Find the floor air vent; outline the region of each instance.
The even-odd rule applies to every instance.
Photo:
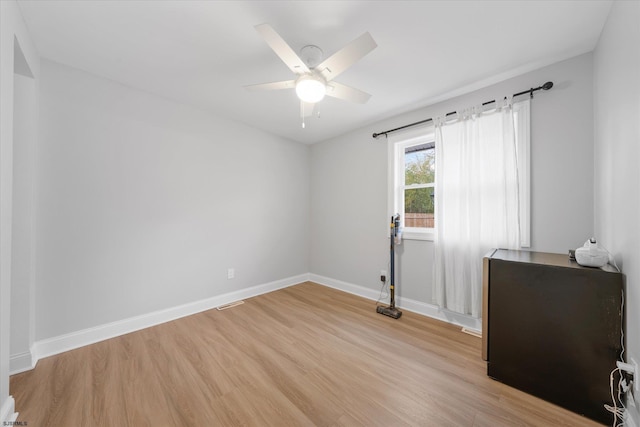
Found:
[[[218,309],[219,311],[234,307],[239,305],[244,304],[244,301],[240,300],[242,301],[238,301],[222,305],[217,307],[217,311]]]

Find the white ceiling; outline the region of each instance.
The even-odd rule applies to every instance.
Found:
[[[19,0],[19,5],[30,33],[41,56],[183,103],[193,105],[287,138],[305,143],[318,142],[394,115],[412,110],[594,49],[611,6],[611,1],[505,1],[113,1],[47,1]],[[306,129],[301,128],[298,101],[293,91],[248,92],[243,85],[290,79],[293,75],[252,27],[267,22],[297,51],[307,44],[318,45],[328,57],[364,32],[369,31],[379,46],[335,80],[373,94],[368,103],[361,105],[327,97],[317,105],[322,117],[307,119]]]

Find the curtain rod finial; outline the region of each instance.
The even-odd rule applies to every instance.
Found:
[[[553,86],[553,82],[549,81],[543,84],[542,89],[547,90],[551,89]]]

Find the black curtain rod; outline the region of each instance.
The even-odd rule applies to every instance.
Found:
[[[400,127],[377,133],[373,133],[372,137],[377,138],[380,136],[384,135],[411,127],[415,126],[429,122],[433,120],[431,117],[427,119],[405,125]],[[553,86],[553,82],[549,81],[541,85],[541,86],[513,94],[512,97],[516,97],[525,94],[529,93],[531,98],[533,98],[533,93],[540,90],[550,90]],[[482,103],[483,106],[491,104],[497,102],[494,100]],[[453,115],[457,112],[450,112],[445,115],[448,116]]]

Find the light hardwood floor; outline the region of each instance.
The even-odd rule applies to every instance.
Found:
[[[594,426],[599,424],[492,380],[486,376],[486,365],[481,359],[481,340],[461,332],[457,327],[405,311],[399,321],[377,314],[372,301],[311,283],[305,283],[246,300],[245,304],[221,311],[212,310],[40,360],[35,370],[12,376],[10,385],[21,420],[33,426],[435,426]]]

